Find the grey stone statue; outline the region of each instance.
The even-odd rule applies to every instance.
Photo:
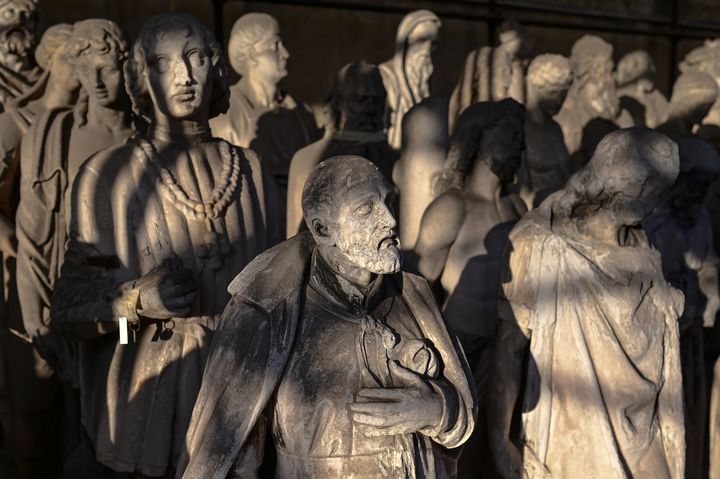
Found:
[[[560,189],[568,178],[571,166],[568,152],[564,142],[562,130],[553,117],[560,111],[573,78],[569,62],[564,56],[550,54],[543,54],[535,58],[528,68],[526,80],[526,97],[525,136],[526,150],[518,177],[522,186],[521,194],[529,209],[537,206],[550,194]]]
[[[647,52],[642,50],[635,50],[623,56],[617,64],[616,80],[621,109],[627,111],[628,115],[622,117],[631,119],[630,124],[618,124],[622,127],[639,126],[646,126],[652,128],[659,126],[666,119],[668,112],[668,101],[662,93],[654,85],[655,69],[653,60]]]
[[[38,0],[1,0],[0,5],[0,106],[3,110],[8,104],[25,94],[41,78],[42,70],[36,62],[33,54],[36,46],[36,40],[38,16]]]
[[[695,136],[694,128],[700,125],[715,103],[718,95],[718,84],[710,75],[697,71],[689,71],[680,75],[673,86],[673,90],[666,119],[657,129],[676,141]]]
[[[493,365],[489,416],[495,460],[504,478],[650,477],[679,479],[685,476],[685,445],[678,319],[683,307],[683,296],[664,279],[660,253],[650,246],[641,225],[676,178],[679,169],[678,146],[664,135],[642,127],[614,131],[600,142],[591,161],[568,181],[564,189],[553,194],[517,224],[510,235],[498,309],[500,319]]]
[[[382,63],[379,67],[388,97],[388,104],[390,111],[390,123],[388,127],[388,143],[397,150],[401,148],[402,134],[402,121],[405,115],[411,107],[430,95],[430,80],[433,70],[432,54],[441,24],[440,19],[432,12],[428,10],[418,10],[409,13],[405,16],[398,27],[395,43],[395,52],[392,58]]]
[[[472,51],[467,55],[460,79],[453,92],[450,100],[449,115],[449,127],[452,132],[459,117],[466,108],[475,103],[482,101],[499,101],[506,98],[511,98],[521,103],[525,102],[526,95],[525,88],[525,71],[531,43],[521,24],[513,20],[505,20],[498,29],[498,38],[499,44],[495,47],[487,46]]]
[[[23,138],[21,153],[21,177],[20,200],[16,217],[16,228],[18,241],[17,280],[23,320],[26,332],[33,338],[40,353],[57,369],[65,369],[63,373],[70,374],[57,346],[52,344],[50,319],[50,303],[52,291],[60,272],[67,239],[67,222],[70,205],[70,187],[83,162],[98,151],[124,142],[132,133],[130,100],[125,90],[123,67],[128,55],[128,45],[124,34],[116,24],[108,20],[90,19],[76,23],[65,47],[65,57],[81,85],[80,97],[74,107],[53,108],[39,115]]]
[[[265,174],[256,154],[210,136],[209,118],[228,108],[227,72],[220,47],[206,27],[189,15],[165,14],[147,19],[132,49],[124,71],[134,112],[149,119],[150,129],[125,143],[96,153],[82,165],[72,185],[67,250],[52,298],[51,311],[54,327],[68,338],[79,341],[81,416],[87,438],[85,455],[97,459],[88,463],[87,477],[124,477],[173,475],[185,437],[211,340],[229,297],[224,288],[249,261],[279,238],[279,211],[271,177]]]
[[[680,161],[680,172],[672,188],[651,216],[642,224],[652,245],[661,252],[664,276],[672,285],[682,291],[685,297],[684,309],[680,321],[681,363],[683,376],[684,403],[687,453],[685,478],[702,478],[705,458],[705,441],[707,429],[707,399],[704,345],[704,326],[713,327],[720,304],[720,284],[718,280],[718,259],[714,249],[712,229],[704,202],[711,184],[720,174],[720,157],[715,149],[707,142],[689,137],[679,141]]]
[[[321,134],[310,111],[304,104],[297,101],[278,85],[287,74],[286,65],[289,55],[281,39],[278,23],[272,16],[262,13],[248,13],[239,18],[232,28],[228,45],[228,56],[231,66],[241,77],[238,82],[230,87],[230,106],[227,113],[223,113],[212,119],[210,123],[214,135],[238,146],[249,148],[258,153],[262,161],[276,179],[284,198],[291,159],[297,150],[319,139]]]
[[[398,153],[389,146],[385,132],[386,94],[379,71],[375,66],[362,61],[345,65],[338,73],[328,99],[328,107],[331,114],[331,122],[328,126],[325,137],[301,149],[294,155],[290,168],[288,187],[287,220],[287,237],[291,237],[304,226],[301,202],[303,187],[312,169],[325,158],[340,155],[352,155],[361,156],[369,160],[379,167],[388,180],[392,179],[394,165],[398,157]]]
[[[523,201],[510,190],[524,147],[524,114],[522,106],[513,100],[507,99],[500,102],[482,102],[472,105],[461,115],[452,138],[444,170],[437,185],[439,195],[428,207],[423,216],[415,249],[416,269],[431,283],[438,282],[443,294],[441,300],[443,316],[449,329],[459,337],[472,370],[479,399],[479,420],[473,438],[465,447],[459,463],[461,478],[492,475],[492,464],[487,433],[486,413],[488,373],[497,324],[496,308],[498,284],[503,254],[510,230],[526,211]]]
[[[592,156],[595,146],[609,132],[617,128],[613,121],[619,113],[619,100],[613,75],[613,47],[601,38],[593,35],[585,35],[573,44],[570,59],[574,79],[566,100],[555,119],[561,127],[568,151],[572,158],[572,168],[571,173],[583,166]]]
[[[433,478],[448,477],[445,448],[456,448],[465,442],[474,427],[476,402],[467,365],[457,345],[448,333],[425,280],[402,270],[395,218],[391,210],[393,188],[382,173],[368,160],[350,155],[326,159],[311,172],[303,192],[303,210],[308,229],[256,258],[228,287],[234,298],[229,302],[211,351],[187,439],[187,450],[178,477],[188,478],[211,477],[233,478],[256,477],[268,443],[274,445],[276,460],[275,477],[332,478],[422,477]]]

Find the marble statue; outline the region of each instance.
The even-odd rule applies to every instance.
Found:
[[[71,431],[78,430],[71,418],[64,415],[74,404],[65,409],[57,404],[68,404],[68,398],[63,397],[65,388],[61,387],[60,378],[71,379],[64,374],[57,374],[53,367],[58,365],[56,361],[49,362],[38,354],[37,343],[25,332],[18,295],[17,258],[17,241],[15,231],[15,220],[19,194],[20,158],[21,140],[36,116],[46,109],[74,102],[77,83],[71,68],[65,60],[65,46],[72,30],[71,25],[61,24],[48,27],[34,55],[44,72],[35,84],[9,103],[0,115],[0,242],[2,289],[0,312],[3,327],[0,333],[0,354],[4,363],[3,382],[11,419],[6,436],[8,444],[12,444],[12,460],[18,479],[29,477],[52,477],[61,466],[65,458],[63,449],[74,445],[66,427]]]
[[[390,113],[390,123],[388,127],[388,142],[394,149],[399,150],[401,146],[402,134],[402,121],[405,115],[411,107],[430,95],[430,80],[433,70],[432,55],[441,25],[440,18],[429,10],[417,10],[407,14],[399,25],[395,41],[395,52],[392,58],[382,63],[379,67],[387,93]]]
[[[98,151],[125,142],[132,133],[130,100],[125,90],[123,66],[128,55],[128,45],[124,34],[116,23],[101,19],[90,19],[76,23],[65,47],[65,58],[81,85],[80,95],[76,105],[50,109],[37,117],[22,140],[20,199],[16,217],[16,228],[18,243],[17,275],[18,291],[25,330],[33,338],[36,348],[56,370],[67,370],[70,365],[62,364],[63,359],[55,338],[51,337],[50,312],[51,295],[62,264],[67,238],[67,220],[70,207],[70,187],[83,162]]]
[[[585,35],[573,44],[570,59],[574,79],[562,108],[555,118],[561,128],[568,151],[571,156],[571,174],[584,165],[592,156],[593,151],[598,142],[608,133],[617,128],[613,121],[619,113],[619,100],[613,75],[613,47],[601,38],[593,35]]]
[[[700,125],[716,101],[719,91],[718,84],[711,76],[703,72],[691,70],[680,75],[673,86],[673,90],[666,120],[657,129],[676,141],[695,136],[694,128]]]
[[[7,104],[24,95],[41,78],[42,70],[35,60],[33,53],[36,46],[36,40],[38,17],[38,0],[0,0],[0,111],[4,110]]]
[[[430,96],[411,108],[403,119],[403,135],[401,155],[393,171],[393,180],[399,190],[399,233],[402,247],[406,251],[412,251],[416,243],[423,214],[427,207],[435,198],[434,178],[442,171],[447,153],[449,140],[448,127],[448,99],[440,96]]]
[[[423,217],[415,249],[417,269],[430,283],[438,282],[443,292],[442,313],[449,330],[458,336],[472,370],[479,399],[479,418],[474,437],[465,447],[459,465],[462,477],[476,477],[479,471],[492,476],[492,458],[489,450],[485,412],[489,366],[495,335],[497,319],[496,309],[498,284],[504,249],[511,229],[526,211],[523,201],[510,190],[524,147],[524,112],[522,106],[510,98],[499,102],[482,102],[471,105],[460,117],[454,133],[442,176],[438,180],[439,195],[428,207]]]
[[[454,126],[461,113],[472,104],[482,101],[497,101],[507,98],[512,98],[521,103],[525,103],[525,71],[530,41],[523,28],[519,23],[513,20],[505,20],[498,30],[499,43],[496,47],[487,46],[472,51],[467,55],[460,79],[453,92],[450,100],[449,123],[450,130],[454,131]]]
[[[518,176],[522,187],[521,194],[529,209],[539,205],[550,194],[562,188],[569,177],[570,159],[564,140],[561,128],[553,118],[561,109],[573,79],[572,72],[568,59],[560,55],[542,54],[533,60],[527,70],[526,85],[527,97],[526,101],[525,132],[526,150]]]
[[[279,83],[287,74],[286,65],[289,55],[280,37],[279,25],[272,16],[262,13],[248,13],[237,19],[231,31],[228,46],[228,56],[231,67],[241,76],[239,81],[230,87],[230,106],[227,112],[219,115],[211,120],[210,124],[214,135],[238,146],[249,148],[258,153],[262,161],[274,177],[283,196],[287,188],[288,175],[291,159],[297,150],[319,139],[321,135],[310,109],[279,87]]]
[[[271,177],[264,172],[257,154],[211,136],[208,119],[228,108],[227,71],[220,46],[206,27],[193,17],[183,14],[162,14],[146,20],[124,66],[127,88],[135,113],[148,119],[150,128],[122,144],[96,153],[81,166],[72,185],[67,250],[52,297],[51,314],[54,329],[79,343],[81,414],[89,457],[87,477],[124,477],[173,475],[182,448],[210,344],[229,296],[224,288],[247,263],[279,238],[277,227],[280,210]]]
[[[646,126],[652,128],[659,126],[666,118],[668,110],[668,101],[662,93],[654,85],[655,68],[653,60],[647,52],[642,50],[637,50],[624,55],[617,64],[616,81],[621,110],[628,111],[631,124],[620,124],[621,127],[640,126]]]
[[[679,69],[683,74],[692,71],[699,71],[709,75],[720,85],[720,38],[706,40],[703,45],[690,51],[679,65]],[[697,132],[699,137],[711,142],[716,148],[720,147],[720,98],[718,98],[704,119]]]
[[[302,192],[306,179],[314,167],[326,158],[339,155],[352,155],[361,156],[373,162],[389,180],[392,178],[393,168],[398,157],[398,153],[389,146],[385,132],[385,109],[387,96],[378,69],[373,65],[362,61],[346,65],[339,71],[328,99],[331,121],[323,138],[299,150],[293,157],[289,172],[287,214],[287,238],[294,235],[304,226],[301,203]]]
[[[685,447],[678,319],[683,309],[683,295],[664,280],[660,253],[650,246],[641,225],[679,173],[678,146],[664,135],[643,127],[614,131],[600,142],[591,161],[571,178],[563,189],[553,194],[520,221],[510,234],[498,305],[500,319],[492,373],[489,417],[495,462],[504,478],[650,477],[679,479],[685,476]]]
[[[234,297],[227,306],[209,358],[187,438],[187,449],[178,478],[214,477],[231,478],[256,477],[267,445],[274,445],[276,460],[275,477],[346,478],[408,477],[447,478],[446,449],[461,446],[472,431],[476,413],[476,401],[467,365],[457,345],[448,333],[425,280],[402,270],[395,217],[391,210],[393,188],[382,173],[370,161],[353,155],[326,159],[311,172],[302,194],[303,212],[308,229],[256,258],[228,287]]]
[[[718,259],[714,250],[712,229],[706,209],[703,204],[711,184],[720,174],[720,157],[715,149],[707,142],[692,138],[686,138],[679,141],[680,163],[680,172],[672,188],[652,215],[642,224],[652,245],[661,252],[664,277],[675,287],[684,293],[685,305],[680,321],[680,351],[683,380],[687,456],[685,478],[702,478],[705,452],[705,436],[707,429],[707,394],[705,381],[704,326],[713,327],[720,304],[720,284],[718,280]]]

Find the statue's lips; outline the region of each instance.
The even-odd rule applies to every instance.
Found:
[[[195,91],[191,89],[187,89],[174,94],[172,97],[175,100],[181,102],[188,102],[193,101],[196,97]]]
[[[379,244],[378,245],[378,249],[393,247],[395,247],[399,246],[398,236],[395,234],[381,240]]]

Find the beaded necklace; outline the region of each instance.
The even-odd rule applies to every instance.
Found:
[[[153,145],[145,139],[138,139],[137,141],[148,162],[154,167],[155,171],[162,180],[162,192],[168,200],[187,217],[197,221],[215,220],[221,215],[230,203],[237,187],[240,171],[240,163],[235,150],[231,150],[227,142],[221,142],[220,151],[223,163],[220,178],[212,192],[210,201],[202,202],[189,198],[187,194],[177,183],[171,172],[161,165]]]

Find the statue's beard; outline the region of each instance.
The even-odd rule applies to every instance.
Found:
[[[353,242],[353,239],[349,244],[337,245],[340,250],[353,264],[374,274],[392,274],[400,271],[401,266],[400,243],[396,234],[391,237],[387,237],[380,241],[380,245],[375,245],[373,240],[368,241],[368,237],[358,238],[359,242]]]
[[[433,66],[432,59],[429,53],[425,52],[420,52],[408,57],[406,72],[408,81],[414,95],[418,101],[429,96],[429,81],[433,71]]]
[[[29,56],[35,43],[35,37],[31,31],[21,25],[7,27],[0,32],[0,55],[5,56],[11,56],[25,58]]]

